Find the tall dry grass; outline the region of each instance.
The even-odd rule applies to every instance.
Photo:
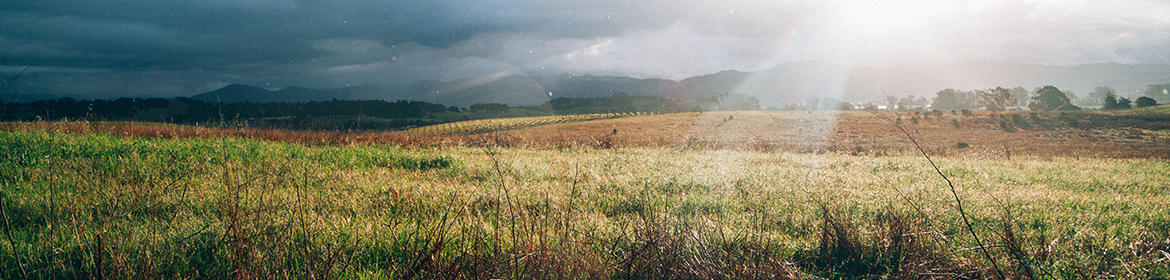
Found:
[[[1012,279],[1147,278],[1165,277],[1169,234],[1165,188],[1170,169],[1162,160],[1055,157],[1013,152],[1011,160],[995,154],[940,162],[934,170],[917,157],[893,148],[877,157],[832,150],[822,138],[801,140],[764,152],[744,146],[742,135],[718,132],[759,130],[757,117],[818,132],[832,122],[745,114],[716,120],[697,119],[694,146],[660,146],[623,142],[624,137],[653,132],[637,124],[687,123],[676,119],[620,119],[601,136],[566,133],[556,142],[539,142],[522,131],[400,141],[411,149],[395,148],[393,134],[375,141],[377,133],[267,131],[247,128],[215,129],[84,123],[31,123],[4,133],[6,152],[0,210],[12,230],[0,256],[5,277],[36,278],[363,278],[704,279],[913,278],[917,279],[996,278],[1001,273]],[[950,176],[972,212],[960,216],[932,171]],[[915,133],[927,134],[929,121],[923,120]],[[982,243],[964,237],[969,232],[985,237]],[[596,144],[568,142],[563,139],[592,139]],[[784,147],[820,147],[787,153]],[[128,138],[117,134],[175,139]],[[530,149],[555,144],[557,149]]]

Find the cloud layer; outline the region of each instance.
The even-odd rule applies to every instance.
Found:
[[[0,72],[7,78],[29,66],[27,74],[0,94],[3,100],[17,94],[108,98],[116,96],[189,96],[235,82],[274,88],[296,86],[324,88],[373,83],[403,83],[420,80],[444,80],[510,73],[549,75],[561,73],[652,77],[678,79],[730,69],[749,71],[763,69],[784,62],[818,60],[848,65],[884,65],[933,62],[995,61],[1061,65],[1103,62],[1170,65],[1170,4],[1160,1],[937,1],[915,0],[893,1],[623,1],[611,0],[589,1],[496,0],[480,1],[268,0],[157,1],[137,0],[80,1],[76,0],[10,0],[0,4]]]

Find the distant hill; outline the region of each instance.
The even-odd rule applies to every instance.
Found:
[[[678,87],[678,82],[661,79],[641,79],[626,77],[588,76],[572,76],[564,74],[548,77],[535,77],[520,75],[457,80],[450,82],[425,81],[399,86],[372,84],[362,86],[320,90],[294,87],[273,91],[257,87],[235,84],[209,92],[189,97],[193,99],[212,102],[298,102],[338,100],[415,100],[464,107],[479,103],[504,103],[515,106],[526,105],[538,105],[558,97],[592,97],[611,96],[620,92],[636,95],[661,95]]]
[[[733,92],[757,97],[765,107],[804,102],[810,98],[827,97],[859,102],[880,100],[881,95],[934,97],[935,93],[948,87],[962,90],[1021,86],[1029,89],[1049,85],[1076,92],[1081,96],[1099,86],[1111,86],[1122,96],[1136,97],[1150,84],[1170,83],[1170,65],[1126,65],[1113,63],[1070,66],[1053,66],[1001,63],[963,63],[849,67],[825,62],[795,62],[778,65],[772,68],[749,72],[731,70],[687,78],[680,81],[623,77],[561,74],[547,77],[520,75],[492,76],[446,82],[424,81],[403,85],[372,84],[363,86],[329,89],[312,89],[292,87],[274,91],[243,85],[233,85],[191,97],[198,100],[228,102],[297,102],[339,100],[415,100],[465,107],[478,103],[504,103],[515,106],[537,105],[558,97],[590,97],[609,96],[621,92],[633,95],[652,95],[691,100]]]

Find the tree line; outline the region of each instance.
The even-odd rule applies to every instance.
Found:
[[[991,111],[1007,110],[1011,107],[1024,108],[1036,111],[1079,111],[1084,109],[1080,106],[1100,106],[1100,110],[1118,110],[1154,106],[1158,104],[1157,99],[1151,97],[1161,93],[1157,89],[1169,93],[1170,84],[1163,85],[1150,85],[1145,95],[1133,100],[1117,96],[1111,87],[1099,87],[1084,98],[1078,98],[1073,91],[1063,91],[1056,87],[1049,85],[1029,91],[1022,87],[1008,88],[998,87],[990,89],[980,89],[964,91],[953,89],[945,89],[937,92],[930,107],[936,110],[944,110],[983,109]],[[893,102],[898,101],[897,109],[904,110],[907,101],[887,96],[894,108]],[[913,99],[913,95],[908,98]]]
[[[77,120],[98,121],[136,121],[202,125],[241,125],[295,129],[399,129],[464,120],[493,118],[605,113],[708,111],[733,110],[759,110],[759,101],[754,97],[732,93],[689,101],[653,96],[638,96],[619,93],[608,97],[578,98],[557,98],[540,105],[516,107],[498,103],[476,104],[463,108],[419,101],[341,100],[287,103],[210,102],[185,98],[166,99],[160,98],[121,98],[113,100],[76,100],[67,97],[53,100],[43,100],[26,103],[1,103],[0,121],[39,121]]]

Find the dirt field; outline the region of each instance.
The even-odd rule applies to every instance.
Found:
[[[945,156],[1006,157],[1013,155],[1052,156],[1137,157],[1165,158],[1170,152],[1170,131],[1144,128],[1140,124],[1127,127],[1074,128],[1060,119],[1056,113],[1040,115],[1041,121],[1028,129],[1013,126],[1012,133],[999,127],[998,117],[986,112],[977,112],[970,116],[944,113],[942,117],[921,118],[917,125],[912,122],[913,114],[885,112],[842,111],[740,111],[734,112],[679,113],[549,125],[481,135],[443,137],[440,142],[474,145],[483,141],[492,141],[511,146],[542,148],[575,147],[579,146],[604,148],[669,147],[688,149],[728,149],[737,150],[807,152],[834,152],[858,155],[879,155],[913,150],[912,142],[893,124],[900,116],[904,128],[928,151]],[[969,147],[959,149],[959,143],[967,143]],[[957,121],[958,129],[951,123]]]

